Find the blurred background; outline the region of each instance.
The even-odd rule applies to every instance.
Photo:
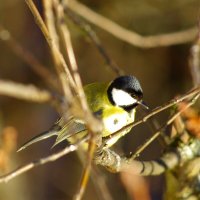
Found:
[[[94,29],[111,58],[128,74],[136,76],[140,81],[144,91],[144,99],[151,108],[161,105],[176,96],[184,93],[192,87],[192,81],[188,65],[188,61],[190,50],[192,43],[155,48],[145,49],[135,47],[116,38],[103,30],[92,25],[93,30]],[[126,0],[122,1],[118,0],[82,0],[82,2],[93,10],[114,21],[126,28],[137,32],[142,35],[157,35],[157,34],[174,32],[198,26],[200,0],[176,0],[172,1],[162,0]],[[6,173],[20,165],[50,154],[57,151],[65,146],[65,143],[51,149],[54,139],[47,140],[32,146],[26,150],[19,153],[15,153],[16,148],[26,141],[39,133],[48,129],[55,121],[58,117],[56,110],[48,105],[42,104],[31,103],[2,96],[0,98],[0,115],[1,133],[4,127],[8,127],[13,128],[16,143],[13,148],[13,152],[8,159],[10,160],[5,167],[0,170],[2,174]],[[34,169],[20,176],[6,184],[0,184],[0,199],[14,200],[31,200],[35,199],[42,200],[46,199],[51,200],[67,200],[72,198],[76,191],[81,175],[82,167],[76,153],[72,153],[55,162]],[[14,38],[29,51],[49,70],[56,75],[49,49],[39,29],[36,25],[30,12],[24,1],[16,0],[0,0],[0,24],[10,31]],[[70,22],[70,30],[72,35],[74,48],[81,76],[84,84],[98,81],[103,82],[112,80],[116,75],[111,71],[93,44],[86,35],[80,28]],[[6,79],[26,84],[33,84],[41,88],[51,89],[23,60],[19,58],[5,42],[0,40],[0,79]],[[122,154],[128,154],[135,151],[137,147],[153,134],[154,130],[151,128],[151,124],[147,122],[144,125],[134,128],[131,133],[122,139],[115,145],[114,149]],[[112,174],[99,167],[104,174],[113,199],[118,200],[132,199],[127,193],[125,188],[118,174]],[[164,188],[164,176],[146,178],[150,190],[152,200],[161,200]],[[158,157],[162,151],[162,147],[158,141],[155,141],[142,153],[139,159],[150,160]],[[84,199],[99,199],[91,181],[87,189]],[[165,112],[159,115],[158,121],[162,124],[166,119],[169,113]],[[41,2],[39,0],[34,1],[41,12],[43,10]],[[137,117],[143,115],[144,111],[140,110]]]

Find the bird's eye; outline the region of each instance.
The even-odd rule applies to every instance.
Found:
[[[132,94],[131,97],[136,98],[137,98],[135,94]]]

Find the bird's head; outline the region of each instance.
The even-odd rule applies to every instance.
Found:
[[[143,103],[142,99],[143,97],[143,92],[139,82],[134,76],[120,76],[111,82],[108,88],[107,93],[109,101],[114,105],[117,106],[121,107],[126,110],[129,111],[136,107],[136,106],[141,105],[145,107],[145,108],[149,108]]]

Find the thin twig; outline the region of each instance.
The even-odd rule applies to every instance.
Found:
[[[96,150],[95,146],[96,148],[95,137],[93,136],[91,136],[89,141],[87,155],[87,162],[84,170],[83,173],[80,183],[80,186],[76,195],[75,196],[75,200],[81,200],[85,191],[85,190],[87,186],[90,175],[92,165],[92,161],[94,156],[95,148]]]
[[[78,94],[78,98],[79,98],[83,113],[84,119],[84,120],[86,123],[90,133],[93,134],[102,130],[102,125],[101,127],[100,121],[93,117],[93,116],[89,109],[85,95],[83,88],[82,82],[78,71],[78,67],[75,56],[72,44],[70,33],[67,26],[64,22],[64,11],[62,5],[57,2],[59,1],[54,0],[56,13],[57,14],[58,22],[58,26],[60,30],[61,34],[62,37],[64,42],[64,46],[66,50],[68,56],[71,69],[73,78],[74,78],[76,86],[76,91]],[[80,115],[80,110],[79,113]]]
[[[79,27],[86,32],[91,40],[94,44],[96,48],[97,48],[99,52],[105,60],[105,61],[110,69],[119,76],[125,74],[123,70],[118,66],[110,56],[103,45],[102,44],[100,40],[95,32],[87,22],[86,22],[82,19],[74,12],[70,9],[68,8],[66,4],[63,5],[65,14],[67,14],[68,17]]]
[[[176,104],[181,102],[186,99],[190,98],[196,95],[200,92],[200,87],[197,88],[190,91],[184,95],[178,98],[173,99],[167,103],[162,106],[158,107],[153,110],[148,114],[144,117],[143,117],[135,122],[129,124],[125,126],[119,130],[109,136],[103,138],[102,146],[105,148],[108,146],[105,144],[109,144],[109,140],[113,140],[114,137],[118,138],[121,134],[122,131],[127,129],[128,128],[132,127],[132,128],[140,124],[145,122],[153,116],[160,112],[169,108]]]
[[[90,138],[88,136],[83,139],[72,145],[68,146],[62,150],[49,156],[39,159],[27,164],[22,166],[15,170],[5,175],[1,176],[0,177],[0,183],[5,182],[7,182],[14,178],[15,178],[20,175],[38,166],[43,165],[50,162],[53,162],[58,159],[71,152],[76,151],[81,144],[85,142]]]
[[[81,79],[78,71],[78,67],[74,53],[72,45],[70,33],[67,26],[64,22],[64,18],[63,7],[58,3],[59,2],[54,0],[55,6],[56,11],[58,19],[58,25],[63,39],[66,52],[67,52],[73,77],[76,85],[77,92],[81,101],[81,103],[84,113],[86,112],[86,113],[88,112],[88,108],[85,95],[83,89],[83,87]]]
[[[73,79],[71,75],[67,65],[61,52],[60,49],[58,41],[58,37],[57,32],[55,26],[55,21],[53,11],[52,12],[53,7],[52,0],[43,0],[44,12],[46,19],[47,28],[49,32],[49,35],[51,39],[51,43],[49,44],[52,55],[55,65],[56,70],[59,77],[62,85],[65,98],[65,99],[71,106],[72,102],[73,96],[71,89],[74,89],[75,91],[75,87],[76,87]]]
[[[52,40],[49,34],[49,32],[44,22],[37,9],[35,5],[32,0],[25,0],[25,1],[34,17],[36,23],[42,32],[44,36],[47,41],[47,42],[49,45],[53,42],[50,40]]]
[[[193,27],[186,30],[174,32],[173,33],[163,34],[152,36],[142,36],[135,32],[124,28],[111,20],[95,12],[81,3],[75,0],[65,0],[68,7],[78,14],[90,22],[108,32],[119,39],[120,39],[128,43],[141,48],[149,48],[163,46],[168,46],[172,45],[185,43],[193,41],[197,32],[197,27]]]
[[[73,49],[70,33],[67,26],[64,22],[64,13],[62,5],[56,0],[54,0],[55,8],[58,20],[58,26],[60,30],[62,38],[63,38],[65,48],[68,55],[70,65],[73,77],[75,81],[76,85],[77,92],[79,95],[79,97],[82,109],[84,114],[84,118],[87,124],[88,129],[91,130],[89,133],[91,136],[89,141],[89,145],[88,149],[87,154],[88,157],[86,166],[84,170],[79,189],[75,197],[76,200],[81,200],[85,191],[89,178],[90,174],[92,161],[95,149],[96,144],[95,143],[95,135],[93,131],[95,130],[96,132],[100,130],[96,127],[99,127],[99,121],[98,121],[92,116],[88,106],[84,91],[83,92],[83,87],[81,79],[78,71],[78,67]],[[93,125],[92,129],[91,125]]]
[[[51,100],[55,100],[51,93],[49,91],[45,90],[38,89],[36,86],[32,85],[26,85],[19,83],[14,82],[12,81],[0,80],[0,95],[3,95],[16,98],[19,99],[40,103],[49,103],[53,101]]]
[[[199,28],[197,36],[198,36],[196,41],[195,42],[192,46],[190,51],[190,55],[189,62],[190,70],[192,77],[194,87],[196,87],[200,85],[200,28]],[[200,23],[199,21],[199,25],[200,27]]]
[[[59,37],[57,33],[56,27],[55,26],[56,20],[54,16],[53,7],[53,2],[54,1],[50,0],[49,1],[43,0],[44,12],[46,25],[49,32],[50,37],[51,37],[54,42],[56,47],[57,47],[58,51],[60,48],[59,41]],[[60,61],[55,61],[58,62]]]
[[[63,91],[66,97],[72,96],[69,88],[68,81],[69,81],[71,87],[74,88],[75,88],[75,84],[71,76],[66,63],[54,40],[50,34],[46,26],[35,5],[32,0],[25,0],[33,15],[37,24],[41,30],[50,48],[54,59],[55,65],[57,70],[60,82],[62,86]],[[68,98],[68,100],[70,99],[72,98]],[[48,5],[48,0],[47,3]],[[47,7],[48,9],[48,6]]]
[[[188,103],[185,107],[180,110],[172,116],[171,116],[169,120],[167,120],[161,128],[155,133],[154,133],[152,137],[150,138],[140,147],[138,149],[133,155],[131,159],[134,159],[140,155],[140,153],[156,139],[164,129],[168,126],[182,113],[187,109],[193,105],[199,97],[200,94],[198,93],[192,100],[192,101]]]

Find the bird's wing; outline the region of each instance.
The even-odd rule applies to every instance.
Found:
[[[82,138],[87,134],[87,130],[84,122],[83,121],[72,118],[68,123],[64,124],[63,124],[62,128],[59,132],[57,137],[56,140],[55,144],[52,146],[54,146],[63,141],[64,140],[68,139],[71,143],[73,143],[77,140],[81,139]],[[99,110],[93,113],[95,117],[101,119],[102,115],[102,109]]]
[[[58,135],[56,139],[55,144],[52,146],[54,146],[63,141],[64,140],[74,137],[76,135],[81,133],[82,132],[86,131],[86,129],[85,125],[82,121],[74,119],[72,119],[64,125],[58,133],[57,135]]]

